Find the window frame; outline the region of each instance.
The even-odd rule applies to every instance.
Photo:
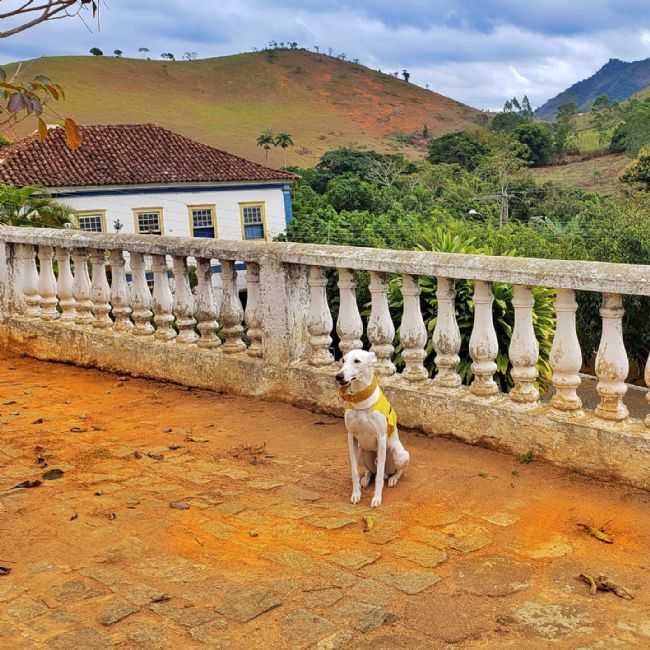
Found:
[[[242,241],[270,241],[270,236],[267,219],[266,210],[266,201],[250,201],[248,202],[239,202],[240,214],[240,219],[241,237]],[[262,225],[264,230],[264,237],[257,239],[247,239],[245,235],[244,210],[247,207],[259,207],[260,209]]]
[[[144,207],[142,208],[133,208],[134,232],[137,234],[142,234],[147,235],[152,233],[147,231],[143,232],[140,230],[139,219],[139,215],[150,213],[158,213],[160,231],[160,235],[165,235],[164,220],[164,211],[162,207]]]
[[[106,209],[100,210],[90,210],[74,211],[74,216],[76,223],[77,229],[83,232],[88,232],[93,233],[98,231],[82,230],[80,224],[79,217],[100,217],[101,233],[107,233],[106,218]]]
[[[212,213],[212,226],[214,230],[214,239],[219,239],[219,225],[217,216],[216,205],[214,204],[193,204],[187,205],[188,213],[189,236],[194,238],[194,233],[193,210],[210,209]]]

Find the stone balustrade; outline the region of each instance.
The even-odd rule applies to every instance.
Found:
[[[0,231],[0,342],[39,358],[72,362],[223,391],[281,400],[333,413],[342,413],[333,379],[341,355],[366,343],[377,356],[377,371],[399,414],[401,425],[521,453],[531,452],[561,465],[603,477],[613,477],[650,490],[650,414],[644,419],[630,417],[626,403],[628,363],[623,337],[623,295],[650,295],[650,266],[386,250],[287,243],[249,242],[3,227]],[[582,356],[576,330],[576,290],[602,293],[602,335],[595,365],[598,401],[594,410],[584,408],[579,393]],[[537,384],[539,347],[533,326],[534,286],[555,289],[556,330],[550,356],[552,392],[542,397]],[[498,344],[493,318],[493,282],[512,284],[514,324],[509,350],[514,387],[504,394],[495,379]],[[461,279],[473,281],[474,320],[469,345],[473,377],[469,386],[463,386],[459,372],[461,338],[455,310],[455,282]],[[436,277],[438,310],[434,331],[428,332],[421,310],[419,277]],[[398,276],[402,301],[399,329],[393,323],[388,298],[389,278]],[[370,301],[365,327],[357,297],[357,271],[368,272]],[[247,290],[244,296],[238,291],[236,263],[246,263]],[[338,287],[338,317],[335,323],[328,301],[328,288]],[[222,280],[218,296],[212,283],[212,266],[218,263]],[[432,349],[435,369],[431,374],[424,363]],[[153,270],[153,290],[147,284],[146,269]],[[402,361],[396,369],[396,341]],[[333,349],[333,331],[337,334],[338,350]],[[644,376],[650,385],[650,360]]]

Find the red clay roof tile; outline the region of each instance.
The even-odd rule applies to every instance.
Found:
[[[94,125],[81,127],[82,145],[75,152],[66,146],[64,130],[60,128],[50,129],[47,139],[42,143],[36,134],[0,150],[0,182],[19,186],[36,185],[47,187],[69,187],[146,184],[263,181],[291,181],[297,178],[294,174],[271,169],[226,152],[195,141],[153,124],[134,124],[130,125]]]

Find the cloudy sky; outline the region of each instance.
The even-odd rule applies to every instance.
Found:
[[[0,63],[44,55],[84,54],[95,45],[108,53],[119,47],[128,56],[139,56],[138,47],[148,47],[155,56],[169,50],[179,57],[186,51],[196,51],[201,58],[229,54],[263,47],[269,40],[299,42],[300,46],[343,53],[369,66],[387,71],[410,69],[412,81],[479,108],[498,108],[508,96],[528,94],[535,107],[576,81],[589,76],[610,59],[636,60],[650,57],[650,13],[647,0],[464,0],[204,0],[102,0],[101,26],[88,19],[88,28],[78,19],[59,20],[0,41]],[[1,0],[3,9],[12,3],[22,4],[22,0]]]

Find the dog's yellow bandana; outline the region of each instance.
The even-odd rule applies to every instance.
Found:
[[[345,401],[353,403],[359,403],[368,399],[372,396],[376,389],[379,388],[379,395],[377,400],[369,409],[380,413],[386,417],[387,423],[387,432],[389,437],[396,431],[397,419],[397,415],[387,398],[380,387],[377,375],[375,373],[372,383],[367,387],[361,391],[351,394],[347,393],[347,386],[339,387],[339,395]]]

